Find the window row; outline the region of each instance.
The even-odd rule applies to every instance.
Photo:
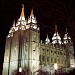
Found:
[[[64,64],[64,60],[61,58],[50,57],[50,62],[53,63],[59,63]],[[39,58],[40,62],[45,62],[45,61],[49,62],[49,57],[43,56],[45,55],[40,55]]]

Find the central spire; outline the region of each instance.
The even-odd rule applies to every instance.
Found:
[[[20,17],[24,17],[24,4],[22,4],[22,9]]]
[[[20,21],[21,20],[25,20],[24,8],[24,4],[22,4],[22,9],[21,14],[19,20]]]
[[[20,17],[17,22],[16,26],[20,25],[24,25],[25,27],[26,23],[24,12],[24,4],[22,4],[22,9]],[[23,26],[23,28],[24,28],[24,27]]]

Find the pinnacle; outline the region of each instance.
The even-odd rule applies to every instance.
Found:
[[[20,18],[21,17],[25,17],[24,12],[24,4],[22,4],[22,9]]]
[[[57,25],[55,25],[55,31],[57,31]]]
[[[15,21],[14,19],[13,26],[14,28],[15,26]]]
[[[33,8],[32,7],[30,16],[34,16],[33,12]]]
[[[67,33],[67,27],[65,32]]]

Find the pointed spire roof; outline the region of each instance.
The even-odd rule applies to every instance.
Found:
[[[21,21],[21,20],[25,20],[24,8],[24,4],[22,4],[22,9],[20,17],[18,20]]]
[[[55,25],[55,32],[52,38],[52,42],[53,44],[57,43],[61,44],[61,38],[57,30],[57,25]]]
[[[55,25],[55,33],[57,30],[57,25]]]
[[[67,32],[67,27],[65,32],[66,34]]]
[[[24,4],[22,4],[22,9],[20,17],[17,22],[16,25],[16,26],[21,25],[21,26],[26,26],[27,23],[25,19],[24,10]],[[23,28],[24,28],[25,27],[23,27]]]
[[[28,19],[28,23],[35,23],[36,24],[37,23],[36,18],[35,18],[33,13],[33,9],[31,9],[31,13],[29,18]]]
[[[34,17],[33,10],[34,9],[31,9],[31,13],[30,16]]]
[[[49,44],[50,42],[50,38],[49,40],[48,33],[45,41],[46,44]]]
[[[9,33],[11,33],[15,31],[15,19],[13,23],[13,24],[9,31]]]
[[[64,36],[63,41],[65,44],[71,42],[71,38],[68,33],[67,28],[66,29]]]
[[[22,9],[20,17],[25,17],[24,12],[24,4],[22,4]]]
[[[14,28],[15,26],[15,21],[14,19],[13,26]]]

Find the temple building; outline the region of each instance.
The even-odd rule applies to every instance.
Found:
[[[62,41],[61,38],[57,28],[57,25],[55,25],[55,28],[54,33],[52,38],[52,42],[51,43],[48,35],[48,33],[46,38],[44,42],[44,44],[40,38],[40,28],[38,26],[36,18],[33,13],[33,9],[32,8],[30,16],[27,21],[25,18],[24,11],[24,5],[22,5],[22,9],[20,17],[17,22],[16,24],[14,20],[12,27],[10,28],[9,33],[6,38],[5,50],[3,66],[3,70],[2,75],[15,75],[15,74],[18,69],[26,71],[26,70],[28,67],[32,74],[33,75],[38,75],[34,72],[36,72],[40,69],[44,71],[47,71],[51,73],[51,74],[53,73],[55,69],[54,68],[54,64],[57,64],[57,69],[61,68],[65,70],[69,70],[69,69],[74,67],[74,48],[73,43],[70,36],[69,35],[68,30],[67,32],[67,28],[65,33]]]

